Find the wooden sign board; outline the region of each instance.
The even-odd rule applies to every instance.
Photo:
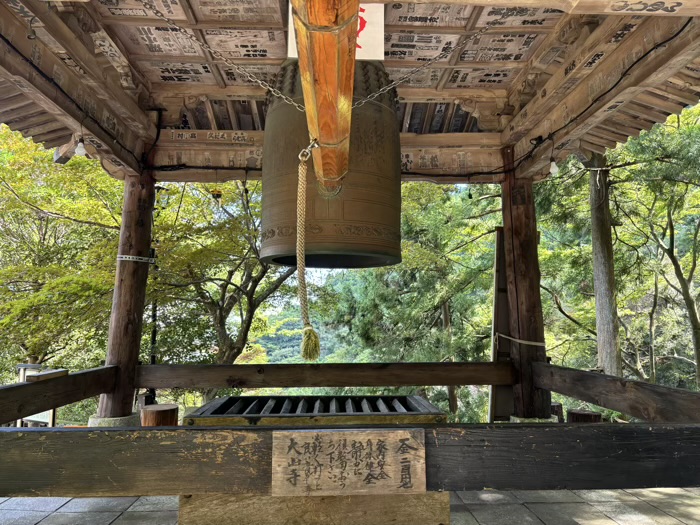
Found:
[[[368,430],[281,431],[273,433],[272,474],[272,496],[329,496],[352,495],[407,494],[426,492],[426,484],[424,430],[420,429],[390,431]]]
[[[495,6],[484,9],[476,25],[476,29],[489,25],[496,27],[509,27],[532,28],[553,27],[565,12],[557,9],[551,8],[509,7],[497,7]],[[506,18],[502,18],[505,14]]]
[[[454,5],[430,4],[394,2],[388,5],[386,12],[386,24],[391,25],[425,26],[448,27],[457,27],[461,28],[465,27],[469,20],[473,11],[473,6],[469,5]]]
[[[101,14],[106,16],[123,17],[150,18],[155,16],[150,10],[146,8],[140,0],[98,0],[97,5]],[[157,9],[171,19],[176,20],[186,20],[186,15],[178,0],[155,0],[154,3]]]
[[[427,88],[435,88],[437,85],[443,72],[443,69],[434,69],[428,68],[412,75],[408,80],[403,83],[404,86]],[[412,72],[413,68],[388,68],[387,72],[392,81],[399,79]]]
[[[458,43],[460,36],[459,34],[434,34],[417,33],[406,31],[389,34],[385,37],[384,57],[386,60],[421,61],[428,61],[444,51],[454,48]],[[437,62],[445,62],[449,60],[449,55],[448,55]]]
[[[510,85],[519,70],[516,68],[501,68],[497,69],[489,68],[466,68],[462,69],[454,69],[449,78],[447,84],[448,88],[494,87],[501,88],[505,88]]]
[[[540,34],[522,32],[520,33],[507,33],[487,35],[472,39],[463,50],[460,55],[460,61],[464,62],[487,61],[501,61],[505,62],[526,61],[530,58],[545,36]]]

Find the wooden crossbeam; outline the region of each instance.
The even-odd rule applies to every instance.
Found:
[[[0,4],[0,76],[7,78],[27,97],[56,119],[61,121],[76,134],[82,129],[87,136],[86,145],[93,147],[109,171],[120,176],[139,173],[140,169],[138,160],[143,144],[143,137],[134,132],[132,122],[126,120],[88,87],[84,86],[81,73],[54,54],[51,49],[38,39],[14,38],[13,35],[26,35],[26,28],[4,4]]]
[[[517,176],[528,176],[542,168],[548,163],[552,148],[551,142],[537,149],[531,159],[525,157],[532,149],[532,141],[540,137],[547,138],[551,132],[556,132],[555,139],[556,150],[566,148],[569,142],[579,139],[595,126],[612,116],[622,107],[648,88],[659,84],[682,69],[700,53],[700,18],[648,18],[632,32],[627,35],[616,49],[600,59],[599,64],[562,99],[559,104],[531,126],[528,133],[515,144],[516,158],[524,158],[517,170]],[[523,111],[533,114],[546,100],[546,96],[532,101]],[[503,135],[504,143],[510,141],[515,128],[508,128]]]
[[[632,0],[519,0],[516,5],[520,8],[546,8],[555,9],[574,14],[629,14],[666,17],[673,16],[695,16],[700,15],[700,0],[687,0],[683,2],[670,1],[652,2],[640,2]],[[513,8],[513,0],[488,0],[488,8],[502,7]],[[451,5],[464,5],[466,0],[441,0],[440,4]],[[393,0],[368,0],[368,3],[393,3]],[[416,0],[415,3],[434,3],[434,0]]]
[[[34,382],[12,384],[0,387],[0,424],[7,423],[28,416],[75,402],[112,390],[115,384],[117,373],[117,366],[106,366]]]
[[[153,175],[160,181],[176,181],[217,182],[259,178],[264,135],[262,131],[164,130],[152,154],[152,165],[157,167]],[[465,182],[476,183],[498,183],[502,178],[502,161],[500,151],[500,133],[457,133],[425,134],[401,133],[402,154],[410,156],[412,162],[404,162],[402,179],[406,181],[426,180],[446,184]]]
[[[149,365],[137,367],[136,385],[141,388],[227,388],[327,387],[370,386],[485,385],[512,385],[514,381],[513,369],[509,363],[375,363],[369,364],[275,365]]]
[[[503,134],[503,144],[513,144],[522,139],[535,124],[547,118],[552,111],[568,95],[577,84],[581,82],[599,65],[600,61],[612,52],[619,44],[617,34],[623,31],[623,35],[629,34],[631,30],[636,30],[640,24],[642,20],[632,20],[632,17],[607,17],[592,33],[589,28],[582,29],[583,35],[568,52],[566,63],[561,66],[541,89],[538,96],[533,99],[519,114],[514,117]],[[521,153],[516,151],[517,156]]]
[[[208,85],[186,83],[178,84],[156,84],[152,85],[151,94],[157,100],[172,98],[207,96],[212,99],[227,100],[254,99],[264,100],[267,94],[263,88],[251,85],[231,86],[224,88]],[[396,87],[401,102],[446,102],[450,103],[459,98],[465,98],[471,100],[500,102],[503,106],[507,98],[507,91],[503,89],[465,88],[452,88],[441,91],[434,88],[424,88],[405,86]]]
[[[0,496],[121,496],[225,493],[270,494],[273,430],[247,429],[52,429],[0,429],[0,471],[13,474],[0,476]],[[698,484],[697,466],[700,459],[700,425],[651,426],[647,424],[551,425],[502,425],[425,426],[426,466],[426,484],[429,491],[500,489],[609,489],[616,488],[693,486]]]
[[[652,422],[677,423],[700,423],[700,393],[630,380],[603,374],[561,367],[544,363],[534,363],[535,383],[539,388],[546,389],[640,418]]]

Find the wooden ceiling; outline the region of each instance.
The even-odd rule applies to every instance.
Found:
[[[602,151],[698,101],[700,94],[700,16],[700,0],[643,2],[627,0],[522,0],[523,7],[511,7],[499,1],[483,6],[452,0],[441,4],[390,2],[385,5],[385,66],[391,77],[397,79],[446,49],[453,51],[399,87],[404,179],[446,182],[499,182],[503,171],[502,148],[513,147],[518,176],[545,176],[551,155],[559,159],[573,152]],[[270,82],[287,56],[287,3],[276,0],[155,0],[155,5],[181,29],[168,26],[139,0],[92,0],[88,2],[47,2],[40,0],[0,0],[0,120],[49,147],[62,146],[67,153],[82,129],[88,148],[115,177],[153,166],[158,180],[225,180],[259,174],[265,118],[265,91],[243,78],[227,62],[242,65],[260,78]],[[215,50],[214,54],[184,36],[183,31]],[[31,25],[38,38],[27,39]]]

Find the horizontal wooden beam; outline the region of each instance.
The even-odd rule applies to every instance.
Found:
[[[194,428],[166,429],[0,429],[0,472],[13,474],[0,476],[0,496],[119,496],[224,493],[270,494],[273,431],[268,429],[202,429]],[[598,489],[689,486],[697,485],[700,456],[700,425],[651,426],[647,424],[549,425],[482,425],[425,426],[427,490],[538,489]]]
[[[256,179],[262,166],[263,131],[164,130],[151,156],[154,176],[158,181],[197,182],[222,182],[228,180]],[[426,180],[444,184],[465,183],[499,183],[502,177],[502,161],[500,151],[500,133],[485,133],[401,134],[402,162],[402,180],[409,181]]]
[[[679,389],[666,387],[638,381],[634,381],[599,373],[578,370],[542,363],[534,363],[535,383],[538,388],[549,390],[640,418],[649,422],[700,423],[700,393]]]
[[[667,1],[656,4],[621,0],[518,0],[517,6],[521,8],[540,8],[557,9],[567,13],[582,14],[634,14],[648,16],[695,16],[700,15],[700,0],[691,0],[683,2]],[[488,8],[501,7],[513,8],[513,0],[488,0]],[[483,5],[484,2],[465,0],[441,0],[440,4],[453,5],[459,5],[470,4]],[[393,0],[368,0],[368,3],[393,3]],[[414,0],[417,4],[434,3],[435,0]]]
[[[35,382],[22,383],[0,386],[0,424],[7,423],[18,419],[89,398],[112,390],[115,384],[118,367],[113,366],[92,369]]]
[[[262,88],[250,84],[239,86],[229,86],[222,88],[213,85],[186,83],[175,83],[171,84],[153,83],[151,91],[151,95],[158,101],[169,99],[187,97],[197,97],[206,96],[212,100],[230,100],[253,99],[264,100],[268,93]],[[424,88],[401,85],[396,88],[401,102],[453,102],[458,98],[470,100],[496,101],[507,102],[507,90],[503,89],[471,88],[449,88],[442,90],[434,88]]]
[[[142,388],[232,388],[315,387],[410,386],[453,385],[512,385],[514,380],[512,368],[509,363],[374,363],[370,364],[236,365],[146,365],[138,367],[136,385]]]

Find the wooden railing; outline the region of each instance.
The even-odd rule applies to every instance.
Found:
[[[643,382],[624,379],[619,377],[556,366],[544,363],[532,363],[536,387],[552,391],[623,413],[651,422],[700,423],[700,393],[676,388],[665,387]]]
[[[7,423],[18,419],[85,399],[114,389],[118,370],[117,366],[106,366],[33,382],[12,384],[0,387],[0,424]]]
[[[182,427],[170,429],[0,429],[0,496],[24,495],[39,496],[116,496],[221,493],[270,494],[273,430],[268,427],[217,429]],[[425,427],[427,490],[538,489],[588,489],[690,486],[700,483],[697,466],[700,462],[700,425],[601,424],[597,425],[445,425]]]
[[[456,385],[513,385],[515,381],[513,369],[509,363],[393,363],[290,365],[150,365],[137,367],[136,386],[142,388],[215,388],[238,387],[248,389],[290,387],[443,386]],[[700,393],[662,386],[537,362],[532,364],[536,388],[555,392],[627,414],[651,422],[700,423]],[[79,372],[31,383],[21,383],[0,387],[0,423],[4,423],[113,390],[119,367],[109,366]]]
[[[230,387],[251,388],[296,387],[428,386],[437,385],[514,385],[514,373],[510,363],[366,363],[368,364],[232,365],[147,365],[137,367],[136,385],[143,388],[223,388]]]

